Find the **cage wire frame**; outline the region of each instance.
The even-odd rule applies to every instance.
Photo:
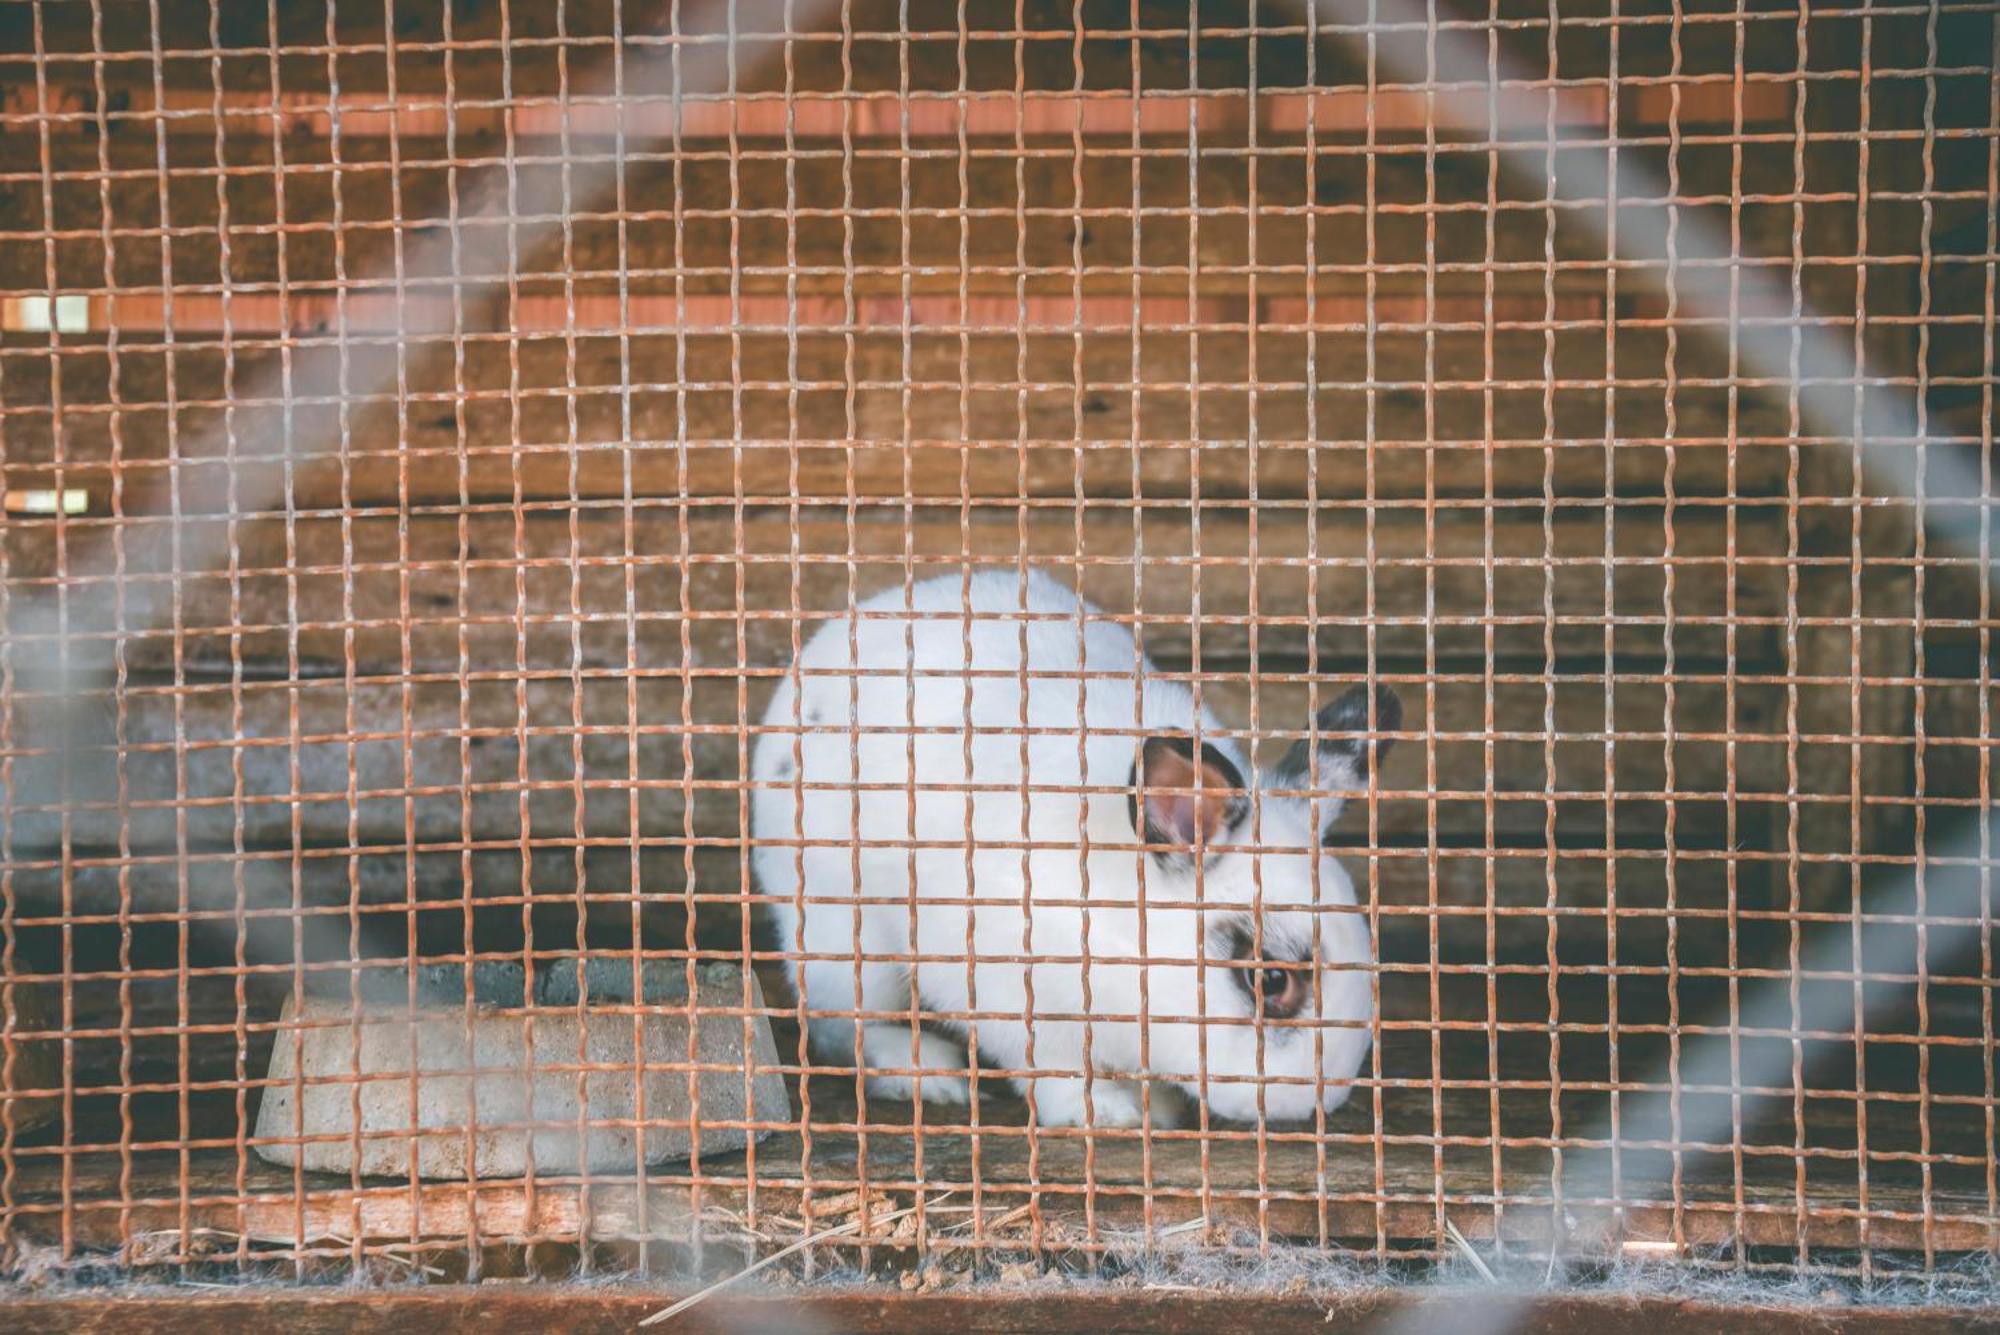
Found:
[[[1812,7],[1247,5],[1224,16],[1169,6],[407,6],[36,4],[6,15],[0,384],[9,514],[0,556],[0,780],[7,822],[0,890],[0,1219],[15,1273],[478,1273],[634,1265],[832,1234],[823,1251],[867,1267],[1027,1255],[1118,1262],[1178,1238],[1226,1255],[1302,1241],[1401,1268],[1478,1245],[1493,1265],[1653,1253],[1745,1273],[1938,1276],[1996,1246],[1988,592],[2000,112],[1991,6],[1941,3]],[[758,936],[749,826],[758,706],[817,630],[872,593],[981,569],[1056,571],[1228,721],[1214,741],[1284,746],[1347,684],[1394,683],[1410,711],[1400,747],[1339,827],[1371,939],[1374,1039],[1346,1107],[1300,1124],[1164,1124],[1051,1126],[972,1050],[970,1106],[887,1100],[804,1043],[810,1018],[918,1020],[786,995],[776,965],[802,945]],[[353,958],[666,960],[686,973],[686,1119],[578,1117],[637,1137],[630,1172],[480,1176],[477,1104],[463,1126],[470,1180],[397,1182],[268,1166],[252,1126],[269,1045],[306,1042],[279,1008],[326,974],[363,1007]],[[703,1015],[777,1024],[793,1104],[779,1120],[704,1115],[703,1093],[750,1069],[697,1054]],[[587,1102],[593,1076],[645,1075],[637,1005],[631,1064],[529,1051]],[[734,1007],[695,1000],[703,961],[756,967]],[[690,1156],[649,1165],[646,1138],[680,1129]],[[702,1136],[770,1133],[718,1156]]]

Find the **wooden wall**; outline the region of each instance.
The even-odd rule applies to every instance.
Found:
[[[1186,39],[1086,43],[1085,90],[1182,92],[1180,127],[1108,132],[1086,98],[905,142],[900,121],[846,137],[770,133],[781,68],[745,78],[735,124],[631,148],[622,194],[520,252],[514,281],[465,299],[442,333],[397,343],[396,323],[445,290],[335,292],[451,227],[453,190],[507,165],[527,187],[561,170],[560,137],[516,134],[485,98],[545,99],[560,76],[546,47],[498,59],[494,10],[456,6],[452,86],[472,130],[383,135],[383,117],[261,119],[241,107],[278,87],[299,102],[388,97],[382,52],[272,57],[258,21],[209,43],[204,10],[164,6],[167,58],[91,63],[91,50],[147,50],[142,10],[111,9],[96,35],[69,9],[10,16],[10,51],[49,54],[0,68],[0,290],[91,294],[88,332],[7,332],[0,367],[7,487],[84,487],[89,514],[6,524],[8,877],[23,960],[95,959],[88,1004],[117,1010],[121,922],[156,966],[259,960],[278,990],[302,907],[348,938],[351,906],[369,908],[369,942],[460,948],[467,903],[483,903],[475,944],[572,946],[580,901],[595,939],[740,940],[744,729],[811,620],[881,586],[970,562],[1046,564],[1142,631],[1163,669],[1194,672],[1231,724],[1282,733],[1343,680],[1371,669],[1399,683],[1417,733],[1385,772],[1368,878],[1381,902],[1384,957],[1412,964],[1657,964],[1673,908],[1682,951],[1754,955],[1782,944],[1786,909],[1845,907],[1860,867],[1911,846],[1914,792],[1944,803],[1981,798],[1986,635],[1976,573],[1919,550],[1909,507],[1861,502],[1851,441],[1799,432],[1782,388],[1734,380],[1724,331],[1665,317],[1728,275],[1612,263],[1586,222],[1464,130],[1411,124],[1409,95],[1379,93],[1371,132],[1365,71],[1332,39],[1313,60],[1326,121],[1303,133],[1304,42],[1255,42],[1258,91],[1295,94],[1283,115],[1250,100],[1252,42]],[[1944,295],[1923,295],[1925,228],[1968,227],[1977,199],[1926,200],[1921,153],[1854,142],[1862,107],[1851,23],[1813,23],[1810,86],[1738,79],[1734,29],[1692,24],[1671,44],[1627,35],[1599,111],[1627,159],[1667,175],[1684,206],[1726,217],[1744,256],[1797,265],[1805,303],[1851,322],[1887,375],[1944,367],[1991,379]],[[793,90],[955,89],[955,41],[881,41],[858,8],[856,44],[803,48]],[[101,635],[76,651],[118,683],[61,713],[22,633],[58,596]],[[398,96],[440,98],[446,58],[425,24],[398,34]],[[1024,106],[1075,84],[1070,48],[1037,40],[1020,60]],[[1874,129],[1922,125],[1923,85],[1884,78],[1866,100]],[[1561,72],[1584,82],[1612,68],[1604,27],[1563,33]],[[1011,42],[974,42],[967,86],[1006,94],[1017,82]],[[234,1011],[233,982],[212,974],[182,1004],[162,976],[141,981],[181,1016]],[[1991,386],[1938,401],[1964,441],[1990,443]],[[339,348],[340,395],[288,403],[284,378]],[[1795,30],[1748,24],[1746,68],[1788,71]],[[1923,52],[1923,25],[1881,19],[1872,52]],[[380,12],[339,7],[337,40],[380,44]],[[1987,123],[1965,80],[1940,80],[1946,117]],[[1393,1006],[1429,1013],[1421,970],[1396,976]],[[1485,984],[1458,973],[1440,1005],[1478,1012]]]

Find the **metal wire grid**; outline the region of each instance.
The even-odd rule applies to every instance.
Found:
[[[1305,1239],[1399,1259],[1437,1255],[1450,1226],[1531,1252],[1656,1245],[1736,1266],[1874,1271],[1886,1250],[1935,1268],[1996,1241],[1988,720],[1996,154],[1993,16],[1984,4],[1813,9],[1342,12],[1262,3],[1227,17],[1137,9],[710,11],[584,5],[254,9],[31,4],[8,14],[0,418],[9,478],[0,777],[6,795],[0,1225],[15,1245],[152,1265],[503,1264],[496,1247],[604,1264],[701,1237],[723,1207],[751,1234],[858,1209],[854,1248],[1102,1253],[1199,1219],[1218,1249]],[[749,766],[763,701],[816,627],[873,591],[972,566],[1057,571],[1219,711],[1245,746],[1286,742],[1346,683],[1394,682],[1411,711],[1401,752],[1343,826],[1375,953],[1376,1037],[1348,1108],[1302,1126],[1044,1127],[982,1070],[987,1104],[909,1109],[810,1054],[750,898]],[[415,949],[430,961],[561,956],[756,963],[781,1040],[795,1111],[743,1154],[701,1153],[703,1075],[687,1063],[694,1158],[630,1172],[404,1184],[270,1168],[252,1144],[282,1004],[314,975]],[[1622,259],[1557,184],[1571,155],[1597,155],[1613,190],[1661,177],[1668,249]],[[1498,97],[1433,75],[1453,42],[1530,64],[1543,124],[1503,124]],[[1914,403],[1914,490],[1877,496],[1862,478],[1867,396]],[[1797,346],[1830,330],[1870,367],[1866,388],[1803,382]],[[1730,263],[1686,261],[1675,240],[1697,214],[1727,219]],[[1745,365],[1746,329],[1793,329],[1791,375]],[[1858,913],[1879,885],[1914,876],[1920,917]],[[1787,988],[1788,1024],[1745,1031],[1745,992]],[[1694,1046],[1727,1045],[1727,1087],[1684,1085]],[[1943,458],[1979,461],[1970,505],[1926,472]],[[1806,968],[1829,931],[1852,942],[1830,975]],[[1790,300],[1767,310],[1743,295],[1773,273]],[[555,1059],[559,1077],[637,1069],[634,1065]]]

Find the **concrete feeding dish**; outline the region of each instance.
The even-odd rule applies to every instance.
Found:
[[[790,1109],[768,1023],[756,1010],[764,1005],[756,979],[730,964],[701,964],[691,1007],[685,964],[649,961],[635,975],[628,960],[570,958],[539,962],[531,978],[520,963],[485,961],[465,966],[371,967],[334,976],[285,1004],[257,1125],[258,1155],[279,1165],[346,1174],[453,1179],[582,1173],[614,1175],[691,1156],[697,1127],[703,1156],[741,1150],[750,1139],[741,1122],[786,1120]]]

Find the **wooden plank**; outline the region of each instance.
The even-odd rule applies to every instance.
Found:
[[[1247,153],[1052,147],[1029,151],[994,146],[930,154],[641,154],[625,169],[623,202],[591,194],[560,155],[507,159],[490,143],[446,154],[438,141],[415,141],[393,161],[232,150],[225,164],[181,141],[163,166],[149,139],[56,147],[46,168],[28,141],[0,151],[0,290],[157,294],[170,273],[183,298],[219,296],[225,277],[240,304],[283,283],[296,294],[389,280],[400,260],[413,283],[422,277],[414,249],[449,246],[451,222],[474,212],[475,183],[514,173],[521,210],[543,222],[522,232],[519,254],[460,254],[461,277],[498,276],[502,266],[546,291],[666,293],[728,293],[733,276],[752,289],[839,296],[852,281],[953,292],[961,280],[978,293],[1012,295],[1020,281],[1043,293],[1130,292],[1136,268],[1151,291],[1187,297],[1191,265],[1205,294],[1242,293],[1252,269],[1260,292],[1297,295],[1310,265],[1349,280],[1416,280],[1436,269],[1444,286],[1480,287],[1481,270],[1494,269],[1499,286],[1604,291],[1604,245],[1584,216],[1549,212],[1542,183],[1492,171],[1483,153],[1309,153],[1277,144]],[[1787,256],[1793,245],[1790,209],[1746,205],[1738,222],[1744,254]],[[1833,210],[1811,210],[1802,244],[1808,256],[1852,254],[1853,240]],[[1687,166],[1680,187],[1689,196],[1728,194],[1729,176],[1705,156]],[[1620,287],[1649,291],[1660,275],[1626,269]],[[495,222],[460,222],[462,240]]]
[[[1070,331],[1208,329],[1357,331],[1375,329],[1426,331],[1460,326],[1541,332],[1601,318],[1605,302],[1598,294],[1512,291],[1494,298],[1477,293],[1330,293],[1316,300],[1282,298],[1263,303],[1252,321],[1238,303],[1160,295],[966,295],[929,292],[915,295],[787,296],[774,294],[526,296],[505,305],[500,324],[519,339],[556,335],[655,334],[663,331],[772,333],[912,330],[931,335],[1058,334]],[[385,290],[344,295],[244,296],[117,294],[88,298],[83,329],[133,335],[148,333],[337,336],[401,334],[434,339],[458,326],[449,299],[401,298]],[[16,330],[47,328],[45,297],[7,298],[5,328]]]
[[[631,653],[644,671],[775,669],[791,656],[795,621],[827,616],[886,585],[969,567],[1042,566],[1067,577],[1111,615],[1142,618],[1149,650],[1169,661],[1188,661],[1195,580],[1200,579],[1200,652],[1217,667],[1260,657],[1357,663],[1368,650],[1399,660],[1543,656],[1546,629],[1560,658],[1657,647],[1664,620],[1665,512],[1635,506],[1608,523],[1603,505],[1521,510],[1507,523],[1439,522],[1422,507],[1341,501],[1311,507],[1219,501],[1201,505],[984,507],[935,509],[644,505],[627,518],[620,507],[471,507],[457,512],[273,517],[188,525],[130,524],[116,553],[72,534],[65,572],[73,598],[71,662],[88,662],[122,596],[127,671],[169,671],[176,662],[213,679],[233,662],[291,662],[293,630],[303,676],[457,673],[462,650],[495,671],[627,670]],[[1775,616],[1787,597],[1782,567],[1729,564],[1722,545],[1729,518],[1717,507],[1685,507],[1674,517],[1675,621],[1691,638],[1678,648],[1700,659],[1704,635],[1719,649],[1731,600],[1739,617]],[[28,617],[55,572],[50,546],[24,542],[9,552],[13,615]],[[173,619],[144,622],[178,561]],[[1633,623],[1607,636],[1606,615]],[[1559,623],[1544,626],[1549,598]]]
[[[1427,1328],[1465,1319],[1466,1297],[1418,1297],[1407,1290],[1339,1288],[1298,1296],[1198,1291],[1180,1285],[1164,1293],[1092,1285],[1072,1293],[983,1287],[961,1294],[798,1292],[761,1296],[721,1295],[676,1319],[690,1335],[793,1329],[802,1325],[872,1335],[1012,1335],[1073,1330],[1198,1335],[1220,1329],[1253,1329],[1273,1335],[1317,1335],[1406,1323]],[[332,1293],[292,1290],[187,1297],[73,1296],[16,1299],[18,1315],[28,1328],[69,1335],[203,1335],[220,1327],[267,1326],[313,1335],[392,1333],[415,1328],[441,1332],[537,1332],[556,1327],[586,1335],[621,1333],[683,1295],[679,1288],[632,1291],[541,1285]],[[1991,1331],[1990,1319],[1977,1310],[1936,1307],[1799,1306],[1747,1308],[1674,1299],[1582,1295],[1506,1300],[1523,1326],[1552,1335],[1600,1331],[1623,1323],[1672,1335],[1714,1335],[1754,1328],[1777,1335],[1844,1335],[1848,1332],[1932,1332],[1954,1335]]]
[[[1655,331],[1622,331],[1608,448],[1602,329],[1495,332],[1490,360],[1482,330],[1305,333],[1276,318],[1254,330],[950,335],[932,331],[607,337],[477,338],[457,350],[445,339],[402,351],[391,341],[320,345],[311,355],[271,347],[66,347],[59,358],[9,348],[0,390],[9,489],[56,487],[85,488],[93,515],[109,513],[116,488],[123,514],[306,511],[523,499],[722,496],[769,500],[1096,498],[1264,498],[1497,500],[1525,504],[1666,495],[1698,498],[1783,495],[1798,450],[1808,499],[1839,483],[1816,481],[1822,463],[1845,469],[1846,447],[1797,440],[1777,399],[1732,397],[1719,385],[1677,389],[1673,436],[1667,430],[1663,338]],[[284,401],[287,357],[293,370],[347,368],[347,406]],[[1548,386],[1542,364],[1552,338],[1559,384]]]
[[[1302,121],[1303,94],[1271,94],[1254,100],[1241,91],[1153,91],[1140,96],[1108,90],[1086,94],[978,89],[961,94],[811,93],[696,94],[685,98],[645,90],[621,99],[594,87],[575,96],[462,101],[439,95],[390,96],[381,92],[243,92],[225,88],[122,89],[121,107],[99,114],[95,88],[62,83],[40,88],[16,84],[0,89],[0,129],[88,135],[108,125],[113,133],[302,138],[441,138],[453,132],[470,138],[613,140],[845,139],[879,144],[932,139],[1181,134],[1243,135],[1253,114],[1274,127]],[[1381,114],[1390,128],[1422,128],[1422,93],[1387,93]],[[1573,98],[1562,103],[1568,118],[1591,119],[1593,106]],[[1359,129],[1360,123],[1329,111],[1327,128]],[[1601,123],[1603,100],[1599,93],[1593,113]],[[1338,102],[1343,112],[1351,105],[1352,92]]]
[[[231,88],[169,88],[160,93],[142,83],[119,86],[118,106],[99,111],[96,88],[69,82],[0,86],[0,129],[17,133],[165,135],[364,140],[441,138],[452,131],[469,139],[651,140],[690,141],[837,139],[872,144],[979,139],[1242,137],[1253,119],[1266,135],[1438,134],[1483,139],[1493,136],[1482,91],[1470,88],[1413,86],[1386,80],[1380,86],[1266,91],[1252,97],[1240,91],[1096,90],[1086,93],[989,89],[913,93],[696,95],[683,100],[642,92],[617,100],[596,88],[572,97],[455,100],[433,92],[392,97],[381,91],[241,91]],[[1791,82],[1709,76],[1623,83],[1624,123],[1636,129],[1728,124],[1740,113],[1746,125],[1782,121],[1791,115]],[[1606,127],[1612,86],[1578,79],[1542,91],[1557,127]]]
[[[198,142],[171,141],[165,171],[150,138],[55,146],[45,167],[32,140],[0,141],[0,290],[157,294],[168,255],[180,297],[217,296],[225,277],[240,303],[282,281],[293,292],[388,281],[400,259],[412,283],[422,278],[415,249],[447,246],[450,231],[512,169],[518,213],[534,220],[508,264],[525,283],[616,293],[620,277],[633,292],[729,292],[730,276],[783,293],[789,271],[804,294],[841,294],[845,283],[885,276],[952,293],[961,271],[973,292],[1069,291],[1079,271],[1087,288],[1130,291],[1134,267],[1165,293],[1188,297],[1187,266],[1198,266],[1209,294],[1243,291],[1246,271],[1257,270],[1259,292],[1298,292],[1310,265],[1347,278],[1469,274],[1496,267],[1501,287],[1520,281],[1539,292],[1553,242],[1557,290],[1604,290],[1604,245],[1586,215],[1549,211],[1543,182],[1495,170],[1485,153],[1317,152],[1279,143],[1232,155],[1161,148],[976,146],[910,158],[897,152],[638,152],[626,170],[622,203],[593,194],[583,163],[554,154],[504,156],[503,144],[415,140],[390,160],[353,152],[279,155],[256,143],[232,149],[222,161]],[[1743,254],[1788,257],[1795,243],[1791,209],[1755,204],[1736,219]],[[1852,255],[1851,221],[1827,207],[1807,212],[1800,247],[1811,259]],[[1704,153],[1685,167],[1679,189],[1690,199],[1729,194],[1728,158]],[[457,260],[465,278],[498,272],[500,247]],[[1659,277],[1625,269],[1621,287],[1650,291]],[[1751,158],[1790,165],[1789,148],[1758,145]],[[462,221],[462,240],[493,224]],[[1808,265],[1808,290],[1831,280]]]
[[[1625,121],[1656,129],[1677,125],[1711,127],[1734,125],[1739,119],[1746,126],[1786,123],[1793,117],[1795,91],[1803,84],[1796,75],[1746,75],[1740,73],[1685,79],[1665,79],[1624,86]]]
[[[1240,324],[1227,301],[1193,301],[1173,296],[985,296],[961,300],[956,295],[803,297],[753,293],[746,295],[525,297],[508,305],[501,324],[517,336],[695,331],[875,331],[914,328],[929,332],[1049,334],[1066,331]],[[243,297],[116,295],[91,299],[88,318],[90,329],[138,334],[165,330],[196,334],[395,334],[414,330],[429,338],[455,327],[451,300],[398,298],[391,292],[363,292],[340,298],[312,295]],[[1329,300],[1315,325],[1336,328],[1365,322],[1371,309],[1379,323],[1398,325],[1470,322],[1486,310],[1476,298],[1448,297],[1425,304],[1421,298],[1402,297],[1367,307]],[[1601,300],[1574,297],[1558,304],[1556,319],[1585,319],[1601,310]],[[1546,322],[1546,315],[1519,302],[1501,309]],[[1306,323],[1302,302],[1285,323]],[[9,309],[25,313],[24,299],[15,298]]]

